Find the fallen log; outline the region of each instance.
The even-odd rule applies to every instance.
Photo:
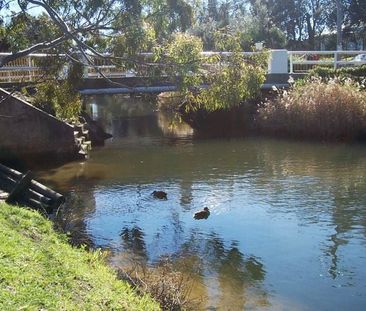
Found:
[[[33,179],[31,172],[29,172],[25,175],[0,163],[0,188],[9,193],[9,194],[6,200],[9,203],[17,203],[26,205],[38,209],[46,210],[49,213],[63,204],[65,200],[63,196]]]
[[[33,174],[29,171],[24,175],[23,175],[19,181],[18,181],[13,189],[9,194],[8,198],[6,199],[6,203],[12,204],[15,203],[19,202],[19,199],[20,197],[25,191],[29,186],[33,177]]]

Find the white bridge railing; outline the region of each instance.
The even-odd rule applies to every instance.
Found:
[[[333,68],[356,66],[366,64],[366,51],[298,51],[276,50],[271,50],[268,69],[268,74],[303,74],[318,66]],[[48,54],[31,54],[11,62],[0,68],[0,83],[9,82],[33,82],[41,79],[44,75],[46,70],[41,64],[41,60],[45,58],[56,57]],[[87,78],[101,78],[102,76],[99,71],[109,78],[124,77],[128,77],[138,75],[136,72],[124,70],[113,65],[109,59],[100,59],[94,58],[94,66],[87,66],[84,76]],[[225,55],[231,54],[228,52],[203,52],[203,55],[207,56],[216,54]],[[251,55],[256,52],[244,52],[243,56]],[[0,58],[4,57],[11,53],[0,53]],[[147,53],[140,56],[149,58],[150,54]],[[66,66],[62,71],[67,72]]]
[[[337,69],[337,68],[355,66],[366,64],[366,51],[288,51],[289,63],[289,74],[300,73],[306,73],[310,70],[316,67],[325,67]]]

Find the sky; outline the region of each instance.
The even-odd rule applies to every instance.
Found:
[[[3,17],[6,22],[15,14],[13,13],[18,13],[21,11],[17,1],[12,1],[11,0],[9,9],[2,9],[0,14]],[[26,11],[30,14],[34,16],[36,16],[40,14],[45,11],[41,8],[36,6],[32,6],[29,10]]]

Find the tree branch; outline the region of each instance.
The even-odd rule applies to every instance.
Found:
[[[49,42],[44,42],[36,44],[30,47],[20,51],[11,54],[4,57],[0,59],[0,68],[4,66],[6,64],[14,60],[28,55],[34,52],[41,50],[49,49],[57,46],[66,41],[68,37],[64,35],[62,36],[57,38]]]

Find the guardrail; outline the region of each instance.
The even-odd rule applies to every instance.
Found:
[[[19,58],[6,64],[6,66],[0,67],[0,82],[31,82],[36,81],[44,76],[45,70],[39,66],[39,60],[48,57],[55,55],[35,53],[24,57]],[[10,53],[0,53],[0,58],[12,54]]]
[[[332,68],[336,69],[342,67],[358,66],[366,63],[366,51],[288,51],[289,63],[289,74],[300,73],[307,73],[312,69],[319,66],[324,67]],[[365,55],[359,59],[356,58],[357,55]]]
[[[347,66],[358,66],[366,63],[366,51],[302,51],[270,50],[271,57],[269,62],[268,73],[281,74],[288,74],[305,73],[317,66],[336,68]],[[42,78],[45,74],[45,68],[41,66],[41,60],[47,57],[62,57],[62,55],[41,54],[30,54],[30,55],[15,60],[0,68],[0,82],[33,82]],[[116,66],[110,58],[97,58],[93,58],[94,65],[86,68],[84,74],[84,78],[102,78],[103,75],[109,78],[120,77],[129,77],[147,74],[153,64],[160,70],[159,66],[169,66],[169,64],[156,64],[152,63],[145,65],[141,61],[141,65],[137,72],[132,70],[127,70]],[[230,52],[203,52],[202,55],[207,57],[215,55],[226,56],[230,55]],[[141,53],[140,56],[145,61],[152,57],[153,53]],[[243,56],[250,56],[257,52],[243,52]],[[10,53],[0,53],[0,58],[12,54]],[[68,70],[66,66],[63,70],[64,75]],[[358,57],[364,54],[364,57]]]

